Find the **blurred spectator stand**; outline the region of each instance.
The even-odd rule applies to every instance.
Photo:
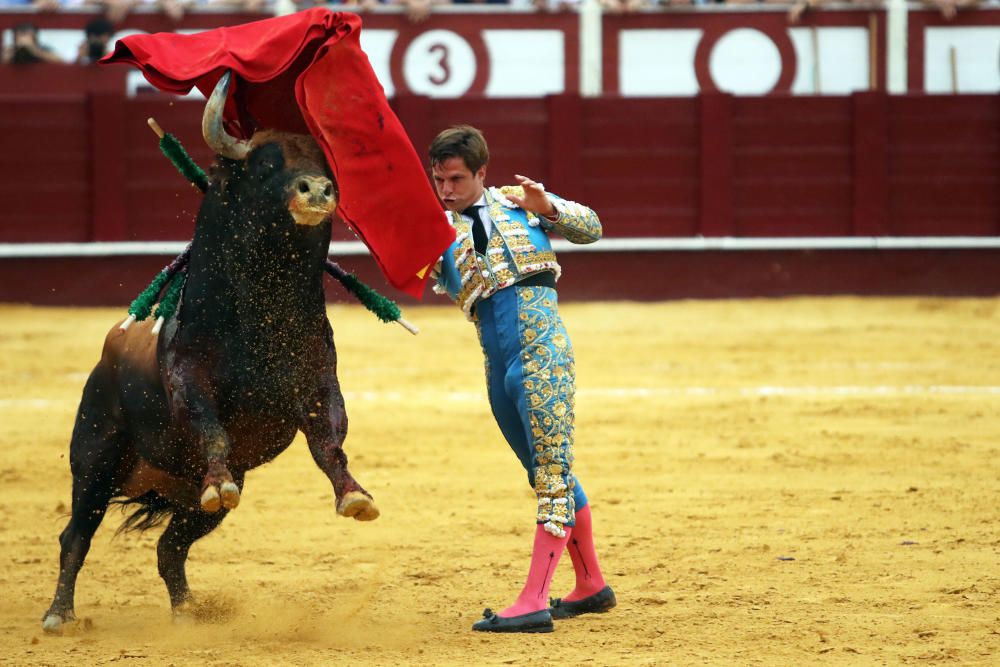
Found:
[[[62,61],[51,48],[39,41],[39,29],[34,23],[26,22],[14,26],[11,31],[11,43],[4,46],[0,60],[0,64],[9,65],[28,65],[42,63],[58,63]]]
[[[88,22],[84,30],[84,39],[80,45],[75,63],[79,65],[93,65],[109,52],[115,30],[112,22],[106,18],[100,17]]]

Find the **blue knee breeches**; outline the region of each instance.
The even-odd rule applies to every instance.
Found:
[[[500,291],[476,305],[475,322],[485,357],[488,394],[493,414],[505,438],[524,468],[539,500],[538,522],[572,526],[575,522],[575,510],[585,507],[587,499],[581,484],[572,473],[574,420],[575,375],[572,346],[557,309],[557,293],[553,288],[535,286],[521,287],[515,285]]]

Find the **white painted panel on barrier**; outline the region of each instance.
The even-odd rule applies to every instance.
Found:
[[[781,56],[773,40],[762,31],[751,28],[739,28],[725,33],[715,44],[709,57],[709,72],[715,84],[720,90],[741,95],[759,95],[771,92],[781,75],[783,66]]]
[[[869,47],[868,30],[860,27],[827,27],[819,30],[819,49],[822,83],[822,93],[827,94],[848,94],[855,91],[869,89]]]
[[[955,89],[961,93],[1000,93],[1000,27],[987,26],[983,27],[931,27],[926,29],[924,63],[925,91],[929,93],[951,93]],[[954,71],[952,61],[952,49],[954,49]]]
[[[789,33],[796,56],[796,73],[791,90],[793,94],[822,94],[841,95],[869,88],[869,57],[868,30],[858,27],[828,27],[816,29],[802,27],[789,29]],[[817,68],[817,55],[819,64]]]
[[[792,94],[816,94],[820,87],[819,77],[814,65],[815,61],[813,54],[813,41],[815,37],[811,29],[807,28],[791,28],[788,33],[795,53],[796,63],[796,72],[791,87]]]
[[[368,57],[377,78],[381,84],[387,97],[395,95],[395,90],[390,71],[390,54],[398,36],[398,32],[391,30],[366,29],[361,31],[360,38],[361,47]]]
[[[647,29],[643,30],[625,30],[620,33],[619,88],[622,96],[638,96],[673,95],[686,96],[698,94],[699,88],[694,66],[696,49],[704,33],[701,29]]]
[[[483,36],[489,55],[490,76],[485,91],[486,95],[494,97],[511,97],[556,94],[565,92],[565,52],[563,32],[558,30],[525,30],[484,30]]]
[[[436,29],[424,32],[410,42],[403,57],[403,73],[408,89],[414,93],[435,98],[451,98],[460,97],[468,91],[474,82],[477,70],[477,61],[472,47],[464,37],[451,30]]]

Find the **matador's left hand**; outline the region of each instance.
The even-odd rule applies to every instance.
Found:
[[[508,195],[508,198],[517,205],[525,210],[541,215],[550,217],[556,214],[556,209],[552,202],[545,193],[544,184],[536,182],[524,176],[516,174],[515,177],[519,183],[524,189],[524,198],[513,195]]]

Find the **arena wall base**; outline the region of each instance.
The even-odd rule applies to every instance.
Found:
[[[1000,248],[976,249],[688,251],[562,253],[560,260],[564,271],[558,287],[563,301],[604,300],[654,300],[777,297],[803,295],[958,296],[992,296],[1000,294]],[[0,260],[0,302],[56,306],[120,306],[123,311],[172,256],[141,255],[110,257],[8,258]],[[338,259],[344,268],[402,304],[412,305],[417,302],[389,287],[370,258],[359,256]],[[328,301],[349,303],[353,300],[332,278],[327,283]],[[427,291],[423,303],[439,304],[447,301]]]
[[[935,296],[990,296],[1000,294],[1000,249],[931,249],[927,250],[777,250],[746,252],[723,251],[592,254],[577,254],[560,259],[565,274],[560,286],[560,296],[566,299],[606,300],[611,299],[656,300],[776,297],[806,295]]]

